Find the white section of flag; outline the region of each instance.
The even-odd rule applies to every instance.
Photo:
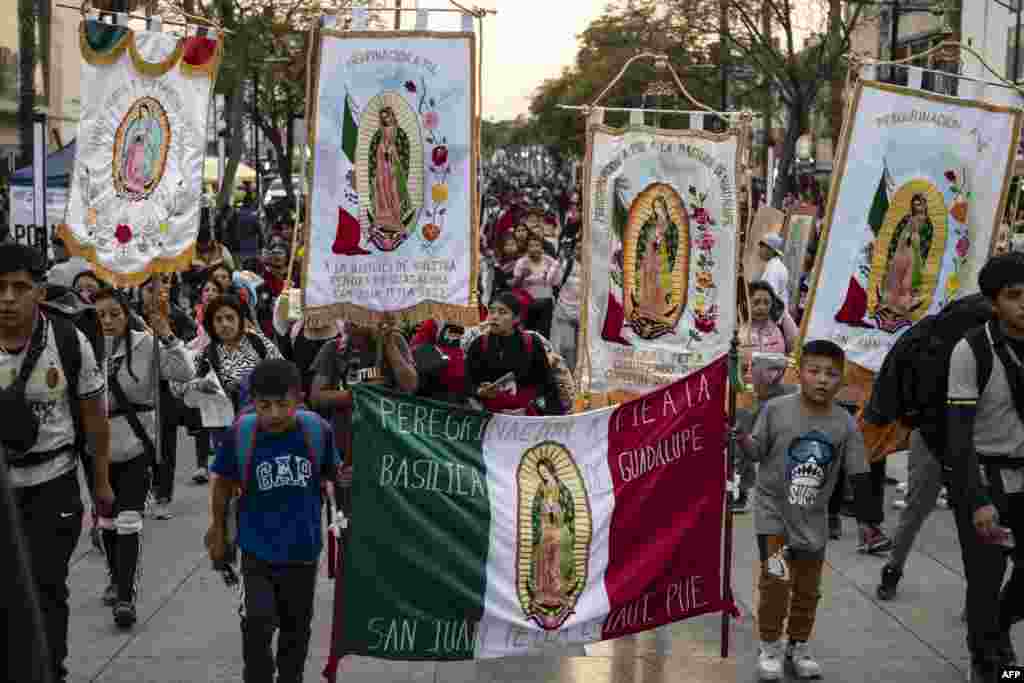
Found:
[[[613,410],[609,408],[561,419],[496,415],[489,424],[482,443],[483,456],[487,472],[491,519],[484,612],[478,629],[475,658],[492,658],[525,654],[530,651],[561,649],[600,640],[603,626],[609,611],[609,600],[605,587],[605,575],[609,560],[609,543],[614,500],[612,477],[608,467],[609,423]],[[558,631],[547,631],[528,619],[517,597],[516,552],[518,535],[517,516],[517,470],[524,453],[530,448],[545,440],[555,440],[569,449],[584,479],[593,523],[586,585],[575,607],[575,611]],[[543,421],[555,433],[561,426],[563,438],[539,438],[527,441],[507,437],[512,430],[529,429]]]

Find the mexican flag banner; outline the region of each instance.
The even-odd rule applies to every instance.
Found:
[[[355,466],[351,535],[344,553],[344,607],[336,616],[334,655],[352,654],[398,660],[453,660],[503,657],[615,638],[706,613],[734,610],[722,590],[727,358],[632,402],[575,416],[535,418],[477,413],[364,385],[354,386]]]

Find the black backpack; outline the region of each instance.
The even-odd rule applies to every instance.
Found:
[[[77,333],[82,332],[90,344],[98,366],[102,367],[105,353],[105,345],[101,328],[95,307],[88,303],[73,289],[49,284],[41,310],[51,324],[61,364],[67,381],[69,404],[76,435],[75,448],[79,455],[84,454],[85,430],[82,424],[79,402],[75,399],[78,394],[78,384],[82,363],[82,356]]]
[[[945,454],[947,417],[946,412],[950,358],[953,350],[960,340],[966,338],[977,360],[979,390],[983,390],[992,374],[994,355],[981,327],[993,318],[991,303],[983,294],[975,294],[952,302],[937,313],[925,317],[905,333],[888,353],[875,379],[871,396],[864,410],[864,420],[873,425],[884,426],[900,420],[920,431],[933,454],[941,460]]]

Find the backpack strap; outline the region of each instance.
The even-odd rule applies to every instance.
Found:
[[[315,472],[319,467],[319,454],[326,446],[325,440],[326,432],[323,427],[323,422],[317,415],[309,411],[300,409],[296,414],[297,425],[305,441],[309,458]]]
[[[74,323],[55,315],[46,317],[52,329],[59,358],[67,382],[68,402],[75,431],[75,450],[81,452],[85,443],[85,431],[82,424],[81,406],[78,397],[78,385],[82,364],[82,352],[77,330]]]
[[[525,350],[528,356],[532,356],[533,350],[533,334],[525,330],[521,330],[521,333]]]
[[[234,445],[238,466],[238,470],[242,480],[241,493],[242,497],[246,494],[251,474],[252,455],[258,430],[258,417],[253,414],[245,414],[236,421],[234,427]]]
[[[994,365],[994,354],[990,336],[987,323],[968,332],[965,337],[976,359],[977,373],[977,382],[979,397],[984,392],[992,373]]]

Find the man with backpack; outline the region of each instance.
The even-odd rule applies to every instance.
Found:
[[[240,488],[238,535],[244,591],[241,622],[245,683],[270,683],[276,679],[280,683],[302,682],[309,644],[319,557],[322,547],[321,507],[323,494],[331,497],[339,463],[332,427],[315,413],[298,409],[303,383],[297,367],[288,360],[274,359],[260,362],[248,381],[255,412],[241,415],[218,449],[212,472],[211,507],[213,518],[205,540],[213,563],[223,562],[226,552],[225,519],[228,500]],[[276,625],[279,631],[276,661],[270,648]]]
[[[79,435],[86,435],[94,463],[93,484],[96,505],[108,514],[114,503],[109,477],[110,433],[104,397],[106,377],[87,337],[63,314],[43,311],[45,269],[42,255],[30,246],[0,243],[0,388],[0,410],[6,418],[2,440],[8,475],[23,525],[33,579],[38,592],[55,681],[65,681],[68,673],[66,667],[69,607],[67,582],[70,560],[82,529],[83,508],[77,474]]]
[[[950,483],[967,582],[968,647],[971,653],[971,681],[997,681],[1002,666],[1016,662],[1010,637],[1011,626],[1024,617],[1024,556],[1015,546],[1014,537],[1024,537],[1024,325],[1024,254],[1009,254],[992,258],[979,272],[979,289],[992,303],[994,318],[983,326],[970,331],[955,347],[950,359],[947,420],[958,428],[947,430],[947,463],[950,469]],[[1015,569],[1003,588],[1007,556],[1013,553]]]

